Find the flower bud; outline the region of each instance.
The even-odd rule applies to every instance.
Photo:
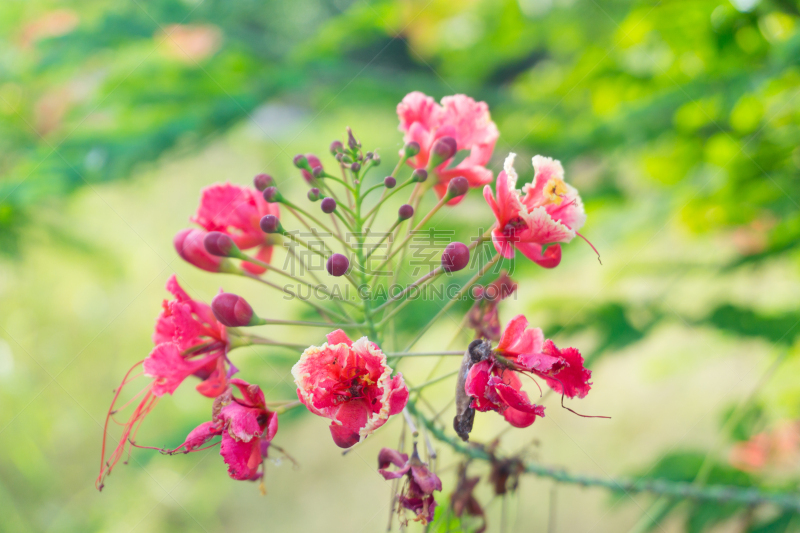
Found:
[[[335,156],[337,153],[343,150],[343,145],[340,141],[336,140],[330,144],[330,150],[331,154]]]
[[[469,183],[467,179],[463,176],[459,176],[452,179],[448,184],[447,188],[446,197],[449,199],[460,197],[467,193],[469,187]]]
[[[442,267],[445,272],[453,272],[458,271],[464,268],[468,265],[470,256],[469,250],[467,246],[460,242],[455,242],[448,244],[443,253],[441,259]]]
[[[264,191],[266,188],[275,184],[274,179],[270,175],[261,173],[255,176],[253,180],[255,188],[260,191]]]
[[[404,153],[407,158],[413,157],[420,153],[420,146],[418,142],[413,141],[408,143],[404,147]]]
[[[428,174],[425,169],[420,168],[414,170],[411,176],[412,182],[423,182],[427,180]]]
[[[348,145],[351,150],[355,150],[361,147],[361,145],[359,141],[355,138],[350,127],[347,127],[348,141]]]
[[[435,167],[448,160],[454,156],[457,150],[457,144],[455,138],[448,136],[444,136],[437,140],[434,144],[431,150],[430,167]]]
[[[275,203],[281,201],[282,197],[278,190],[276,186],[271,186],[266,188],[263,192],[263,196],[265,200],[269,203]]]
[[[361,164],[357,162],[353,162],[350,168],[354,172],[359,172],[361,168]]]
[[[269,214],[262,217],[260,221],[260,227],[264,232],[269,234],[276,233],[282,233],[283,229],[281,224],[277,216]]]
[[[307,195],[309,200],[313,202],[315,202],[319,200],[321,196],[320,191],[318,188],[314,187],[309,190]]]
[[[376,155],[373,152],[369,151],[367,153],[366,151],[365,157],[367,160],[374,159],[372,158]]]
[[[314,177],[318,178],[322,176],[324,172],[324,170],[322,166],[316,166],[314,167],[313,168],[312,173]]]
[[[398,217],[401,221],[409,219],[413,216],[414,210],[412,206],[408,204],[402,204],[398,210]]]
[[[230,236],[224,233],[216,231],[213,231],[206,234],[203,240],[204,246],[207,252],[215,256],[228,257],[231,251],[237,248],[234,242]]]
[[[211,272],[219,272],[228,270],[225,266],[230,266],[230,262],[220,257],[212,255],[207,251],[204,245],[204,238],[207,233],[203,230],[192,228],[187,228],[177,233],[172,241],[176,251],[182,259],[196,267]]]
[[[300,169],[307,168],[309,165],[308,160],[306,156],[302,154],[297,154],[293,159],[293,164],[298,168],[302,168]]]
[[[321,202],[321,208],[323,212],[328,214],[333,213],[336,209],[337,205],[335,200],[330,197],[325,197]]]
[[[387,176],[384,180],[384,184],[387,189],[391,189],[395,187],[397,182],[396,183],[396,179],[392,176]]]
[[[347,274],[350,264],[348,259],[344,254],[336,253],[329,257],[326,264],[326,268],[330,275],[337,277]]]
[[[234,294],[222,292],[214,297],[211,304],[211,308],[214,315],[223,325],[230,327],[240,327],[252,325],[259,322],[258,318],[254,313],[252,308],[244,298]]]
[[[381,159],[379,155],[377,154],[375,154],[373,158],[372,157],[373,162],[372,166],[376,167],[380,165],[381,161]]]

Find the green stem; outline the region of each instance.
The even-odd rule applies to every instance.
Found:
[[[796,493],[770,492],[757,489],[732,486],[716,485],[702,487],[686,482],[678,482],[659,479],[604,478],[570,473],[563,469],[548,466],[535,462],[524,462],[525,472],[541,477],[552,479],[561,483],[604,488],[611,491],[630,494],[645,492],[670,497],[724,503],[736,503],[747,506],[770,504],[787,510],[800,511],[800,497]],[[483,446],[479,446],[467,444],[454,437],[450,437],[439,427],[420,414],[413,401],[409,401],[406,407],[439,441],[447,444],[456,451],[474,459],[492,461],[492,457]],[[499,458],[495,456],[495,462],[510,458]]]
[[[433,379],[425,382],[408,390],[411,392],[419,391],[431,385],[439,382],[458,374],[460,370],[457,370],[443,375]]]
[[[246,272],[242,272],[241,275],[255,280],[268,286],[276,289],[293,298],[297,298],[297,295],[291,291],[267,280],[263,279],[257,275]],[[325,318],[330,315],[339,320],[346,320],[350,318],[346,316],[346,313],[342,315],[318,305],[309,300],[300,298],[300,301],[304,302],[312,307]],[[335,304],[339,301],[333,300]],[[344,312],[343,307],[341,312]]]

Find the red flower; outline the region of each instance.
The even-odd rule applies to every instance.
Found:
[[[208,397],[218,396],[227,388],[228,371],[226,355],[229,345],[226,329],[214,317],[208,305],[194,300],[182,289],[173,275],[167,282],[167,288],[177,299],[163,302],[163,309],[157,319],[153,339],[156,346],[144,360],[137,363],[127,372],[122,383],[117,389],[106,419],[104,432],[100,475],[96,481],[100,489],[103,481],[123,455],[127,446],[135,440],[136,433],[144,419],[155,406],[159,398],[165,394],[172,394],[185,379],[192,375],[202,379],[196,390]],[[106,461],[105,448],[109,421],[117,411],[113,407],[134,370],[141,365],[145,376],[153,379],[140,394],[142,398],[126,422],[122,423],[123,431],[117,445]]]
[[[507,421],[515,427],[526,427],[532,424],[537,416],[544,417],[544,407],[531,403],[526,393],[522,390],[518,373],[529,373],[543,378],[553,390],[570,398],[576,397],[583,398],[591,388],[591,371],[583,367],[583,358],[578,350],[570,347],[560,352],[551,340],[546,341],[540,328],[528,328],[527,318],[520,314],[509,322],[497,346],[488,358],[473,365],[468,373],[465,386],[466,393],[473,398],[471,407],[479,411],[495,411],[503,414]]]
[[[424,525],[432,521],[437,503],[433,496],[433,492],[442,490],[441,479],[427,468],[427,464],[420,460],[415,442],[413,454],[409,460],[408,455],[388,448],[382,448],[378,455],[379,468],[378,472],[387,480],[395,479],[405,476],[407,477],[407,484],[398,500],[402,507],[415,513],[415,521],[419,521]],[[391,471],[386,469],[393,463],[399,470]]]
[[[500,340],[501,328],[499,320],[498,304],[503,300],[511,296],[517,290],[517,284],[503,271],[497,279],[485,287],[477,286],[474,292],[476,302],[467,314],[468,326],[476,331],[476,337],[496,341]]]
[[[228,467],[229,477],[239,480],[257,480],[263,476],[263,463],[268,454],[268,449],[278,429],[278,419],[277,414],[267,409],[264,395],[259,386],[251,384],[239,379],[232,379],[231,384],[237,386],[243,398],[234,397],[230,388],[215,400],[212,420],[201,424],[190,432],[182,445],[167,453],[176,453],[182,449],[183,453],[197,451],[207,442],[216,436],[222,435],[220,453]]]
[[[353,343],[341,329],[327,335],[328,342],[319,347],[312,346],[306,349],[292,369],[300,401],[313,413],[331,419],[330,430],[335,443],[342,448],[347,448],[362,440],[386,422],[390,416],[399,413],[407,403],[409,392],[401,374],[391,377],[392,370],[386,363],[386,358],[378,346],[364,337]]]
[[[257,190],[228,183],[211,185],[203,189],[200,204],[195,214],[190,220],[203,228],[204,232],[200,230],[184,230],[175,237],[175,246],[182,258],[200,268],[215,272],[219,271],[219,266],[223,258],[212,256],[206,252],[202,242],[206,232],[218,231],[229,235],[241,250],[258,247],[254,257],[264,262],[269,262],[272,254],[272,244],[267,235],[261,230],[259,223],[262,217],[269,214],[279,216],[278,204],[269,204]],[[241,266],[250,273],[262,274],[266,269],[255,264],[244,262]]]
[[[535,174],[533,183],[525,186],[522,192],[516,189],[517,175],[513,166],[515,154],[511,153],[505,161],[504,170],[498,176],[496,185],[497,199],[489,186],[484,187],[484,197],[494,212],[497,222],[492,234],[495,249],[505,258],[514,258],[514,248],[544,268],[552,268],[558,265],[561,259],[561,249],[559,243],[569,243],[586,220],[582,202],[576,190],[563,181],[564,172],[560,162],[539,155],[533,158]],[[544,245],[549,245],[543,252]]]
[[[490,159],[499,133],[495,124],[491,119],[487,104],[460,94],[443,98],[441,107],[430,97],[420,92],[412,92],[405,96],[396,109],[400,122],[399,129],[404,132],[405,143],[418,142],[421,151],[414,157],[409,159],[409,164],[415,168],[427,168],[432,149],[437,140],[443,137],[452,137],[456,142],[456,150],[470,150],[469,155],[462,161],[450,169],[453,158],[449,157],[434,169],[437,181],[433,188],[441,199],[445,194],[450,180],[459,176],[466,178],[472,188],[492,182],[493,174],[486,166]],[[449,202],[453,204],[459,202],[464,196],[460,196]]]

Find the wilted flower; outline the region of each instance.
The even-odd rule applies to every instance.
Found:
[[[401,507],[416,513],[415,521],[419,521],[424,525],[432,521],[437,503],[434,498],[433,491],[442,491],[442,483],[438,476],[429,470],[426,463],[422,462],[417,451],[416,442],[410,460],[408,455],[388,448],[382,448],[378,455],[379,468],[378,472],[387,480],[397,479],[406,476],[407,484],[398,498]],[[390,471],[386,469],[392,464],[398,467],[398,470]]]
[[[467,314],[468,326],[476,331],[476,338],[483,338],[494,341],[500,341],[501,328],[499,320],[498,304],[503,300],[511,296],[517,290],[517,285],[504,270],[496,280],[484,287],[477,286],[473,293],[475,302]]]
[[[514,248],[544,268],[552,268],[558,265],[561,259],[561,249],[559,243],[569,243],[587,219],[577,190],[563,182],[564,172],[560,162],[541,156],[534,156],[533,161],[535,172],[533,183],[525,186],[522,192],[516,189],[517,175],[513,165],[516,154],[510,153],[504,164],[504,170],[498,176],[496,185],[497,199],[492,193],[490,185],[485,187],[483,193],[497,220],[492,236],[496,250],[505,258],[514,258]]]
[[[391,377],[392,370],[386,363],[386,357],[376,344],[363,337],[353,343],[341,329],[327,335],[328,342],[319,347],[312,346],[306,349],[292,369],[299,399],[313,413],[331,419],[330,429],[334,442],[342,448],[347,448],[362,440],[386,422],[390,416],[399,413],[405,406],[410,394],[401,374]]]
[[[407,94],[397,108],[397,113],[400,120],[399,129],[404,132],[404,141],[408,143],[415,142],[419,144],[419,153],[408,160],[414,168],[426,168],[429,164],[435,144],[442,156],[447,158],[436,165],[434,171],[437,178],[434,188],[440,199],[445,196],[450,179],[460,176],[466,178],[472,188],[491,183],[493,174],[486,166],[490,159],[499,133],[495,124],[491,119],[487,104],[460,94],[443,98],[440,106],[434,99],[418,91]],[[469,155],[456,165],[451,168],[453,149],[446,143],[436,143],[441,139],[449,137],[455,140],[455,151],[470,150]],[[464,196],[460,196],[448,202],[454,204],[460,201]]]
[[[481,517],[483,522],[481,526],[474,533],[483,533],[486,528],[486,520],[485,513],[483,508],[474,495],[474,490],[480,480],[480,476],[470,477],[467,476],[467,464],[461,464],[459,468],[458,481],[456,487],[450,497],[450,505],[454,515],[460,518],[465,514],[469,516]]]
[[[510,424],[516,427],[526,427],[532,424],[537,416],[544,417],[544,407],[531,403],[526,393],[521,390],[521,383],[518,374],[527,373],[542,377],[553,390],[566,396],[583,398],[591,388],[591,371],[583,367],[583,359],[579,351],[571,347],[560,352],[551,340],[546,341],[540,328],[528,328],[527,318],[520,314],[509,322],[497,346],[486,359],[476,363],[470,368],[465,385],[465,392],[473,398],[472,407],[479,411],[496,411],[502,414]]]

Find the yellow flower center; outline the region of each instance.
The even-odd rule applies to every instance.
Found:
[[[548,203],[554,203],[559,206],[568,192],[566,185],[560,178],[551,178],[546,184],[544,188],[543,193]]]

